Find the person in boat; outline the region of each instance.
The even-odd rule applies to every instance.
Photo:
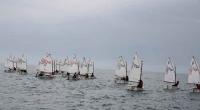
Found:
[[[179,81],[178,81],[173,85],[171,86],[175,87],[178,87],[179,83]]]
[[[94,73],[93,74],[92,72],[91,77],[94,77]]]
[[[137,88],[143,88],[143,81],[141,80],[139,80],[139,82],[137,86]]]
[[[16,67],[14,67],[13,70],[16,71]]]

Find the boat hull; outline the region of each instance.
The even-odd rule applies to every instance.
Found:
[[[49,73],[37,73],[36,76],[37,78],[42,79],[53,79],[55,76]]]
[[[128,84],[128,81],[119,79],[114,79],[114,82],[117,84]]]
[[[194,93],[200,93],[200,89],[194,88],[192,89]]]
[[[132,91],[143,91],[143,88],[137,88],[137,86],[133,85],[128,85],[127,90]]]
[[[177,90],[180,89],[176,86],[171,86],[167,85],[164,89],[165,90]]]
[[[15,73],[17,71],[15,70],[4,70],[5,73]]]

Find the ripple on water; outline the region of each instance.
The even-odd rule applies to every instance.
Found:
[[[34,74],[22,75],[14,74],[0,73],[0,109],[5,110],[46,110],[61,110],[65,109],[70,110],[118,110],[155,110],[166,109],[166,108],[174,110],[198,110],[200,107],[199,100],[200,102],[200,94],[194,93],[190,93],[190,88],[185,84],[180,85],[181,90],[173,91],[164,91],[163,89],[162,74],[160,75],[152,73],[153,74],[144,74],[144,87],[145,91],[139,92],[126,91],[127,85],[115,85],[112,80],[114,72],[108,71],[100,71],[97,75],[98,79],[92,80],[73,81],[69,81],[59,76],[52,80],[41,80],[34,77]],[[178,79],[183,83],[187,83],[183,81],[187,77],[184,75],[178,75]],[[160,78],[161,79],[153,80],[156,78]]]

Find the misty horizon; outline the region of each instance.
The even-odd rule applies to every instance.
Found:
[[[172,57],[177,67],[177,72],[187,72],[189,67],[190,61],[193,55],[200,59],[199,43],[200,39],[200,0],[163,0],[165,1],[155,0],[92,0],[77,1],[69,0],[61,0],[53,1],[47,0],[39,1],[41,0],[27,1],[20,0],[18,1],[7,0],[5,1],[0,1],[0,47],[0,61],[3,62],[5,58],[11,54],[14,55],[21,55],[23,52],[28,58],[28,63],[36,65],[40,59],[46,52],[50,52],[54,57],[59,59],[68,56],[70,57],[74,54],[81,58],[84,56],[92,58],[95,62],[97,68],[109,68],[113,69],[116,65],[117,56],[122,56],[130,63],[135,52],[137,52],[144,61],[144,70],[160,71],[164,70],[166,63],[168,57]]]

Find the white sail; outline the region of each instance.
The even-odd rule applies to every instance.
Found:
[[[23,54],[22,56],[18,58],[17,63],[17,69],[22,70],[27,70],[27,60],[25,56]]]
[[[127,75],[127,67],[126,63],[123,58],[124,57],[120,56],[117,63],[117,67],[115,71],[115,75],[118,77],[126,77]]]
[[[69,72],[69,68],[70,64],[68,57],[61,63],[60,71],[61,70],[63,72]]]
[[[189,74],[188,75],[188,83],[199,84],[200,82],[200,74],[199,65],[194,56],[191,61],[191,65]]]
[[[167,64],[166,67],[166,73],[164,75],[164,81],[166,82],[175,83],[176,81],[176,68],[174,64],[171,60],[171,58],[168,58]]]
[[[43,58],[41,60],[39,66],[39,70],[42,72],[50,73],[53,72],[53,60],[50,54],[47,55]]]
[[[14,64],[12,56],[10,56],[10,57],[6,59],[5,64],[5,68],[8,68],[13,69],[14,68]]]
[[[86,75],[89,71],[89,66],[87,62],[86,63],[86,59],[85,56],[80,64],[80,74],[82,75]]]
[[[56,65],[55,69],[59,72],[61,69],[61,59],[60,61],[56,60],[55,64],[56,62],[55,67]]]
[[[68,69],[69,73],[78,73],[79,71],[79,63],[75,55],[70,61],[70,64]]]
[[[87,73],[91,74],[94,73],[94,61],[92,61],[89,57],[88,62],[88,67],[89,71],[88,69],[89,72]]]
[[[133,58],[133,60],[130,72],[129,77],[129,81],[134,82],[139,82],[140,78],[141,80],[142,70],[142,64],[143,66],[142,61],[138,56],[137,53],[136,53]]]
[[[14,56],[8,56],[10,57],[6,59],[5,64],[4,66],[6,67],[4,68],[13,69],[17,67],[16,61],[16,57]]]

